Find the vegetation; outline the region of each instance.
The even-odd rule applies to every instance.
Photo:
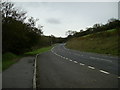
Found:
[[[114,29],[110,30],[99,32],[92,34],[87,35],[80,37],[76,37],[68,41],[66,46],[71,49],[80,50],[78,51],[92,52],[104,54],[108,54],[111,55],[120,56],[120,51],[119,53],[120,49],[118,47],[118,40],[120,32],[120,29]]]
[[[20,54],[31,49],[35,44],[37,44],[39,38],[42,33],[41,29],[36,28],[35,25],[36,20],[32,17],[28,18],[28,22],[26,24],[25,21],[26,17],[27,19],[26,14],[26,12],[21,11],[21,12],[14,8],[14,4],[13,4],[9,2],[2,2],[2,41],[3,41],[2,45],[3,43],[2,47],[3,45],[2,51],[3,53],[10,52],[17,54]]]
[[[100,24],[96,24],[92,26],[94,27],[87,28],[85,31],[81,30],[78,32],[69,30],[69,31],[65,34],[69,36],[66,38],[56,37],[52,35],[48,36],[45,36],[43,33],[43,26],[39,25],[40,26],[36,27],[36,22],[39,20],[32,17],[27,17],[26,13],[25,11],[21,11],[15,8],[13,3],[9,2],[2,2],[4,1],[1,2],[2,8],[1,6],[2,22],[2,55],[3,69],[5,69],[9,67],[12,64],[16,62],[18,58],[25,54],[26,55],[33,55],[44,52],[51,49],[52,45],[56,43],[62,43],[67,41],[68,39],[67,46],[67,47],[83,51],[89,51],[101,53],[106,53],[114,55],[117,55],[118,43],[118,34],[120,30],[120,20],[114,19],[112,19],[108,20],[108,23],[104,25]]]
[[[3,70],[7,68],[11,65],[17,61],[17,59],[26,53],[26,54],[24,55],[33,55],[35,54],[44,52],[50,49],[51,47],[52,44],[57,43],[63,42],[66,40],[63,38],[59,37],[57,38],[52,35],[50,36],[45,36],[42,31],[43,27],[44,26],[38,25],[38,27],[36,27],[36,22],[39,20],[32,17],[27,17],[26,12],[21,10],[16,9],[13,3],[5,1],[1,1],[1,5],[2,5],[1,9],[2,19],[2,54]],[[46,46],[50,46],[50,47],[46,47]],[[47,48],[42,48],[45,47]],[[29,52],[27,53],[25,52]]]
[[[2,12],[2,39],[3,43],[1,44],[3,44],[2,51],[3,54],[7,52],[11,52],[15,54],[22,54],[28,51],[31,51],[35,49],[51,45],[58,42],[62,42],[65,40],[61,38],[57,38],[52,35],[50,36],[44,36],[42,30],[43,26],[39,25],[40,26],[36,27],[36,22],[39,20],[32,17],[28,17],[27,18],[26,13],[25,11],[21,11],[15,8],[13,3],[9,2],[2,2],[2,10],[1,8]]]
[[[24,53],[24,55],[17,55],[10,52],[8,52],[4,54],[3,55],[2,60],[3,58],[2,65],[2,70],[4,70],[8,68],[13,64],[17,62],[21,57],[28,55],[34,55],[42,53],[48,51],[53,47],[51,46],[47,46],[49,47],[46,47],[34,50],[34,51]]]
[[[84,36],[95,33],[99,32],[106,31],[113,29],[119,29],[120,27],[120,20],[119,20],[112,18],[110,19],[109,19],[107,23],[103,25],[104,24],[94,24],[93,27],[86,28],[86,30],[85,31],[81,30],[79,31],[81,32],[77,32],[75,31],[69,30],[66,32],[68,35],[67,40],[70,40],[71,38]]]
[[[120,49],[118,47],[119,40],[118,39],[120,35],[120,20],[118,20],[114,18],[110,19],[109,19],[107,23],[103,25],[104,24],[94,24],[93,27],[86,28],[85,32],[84,30],[80,30],[80,32],[76,32],[71,30],[68,30],[66,33],[68,34],[67,39],[67,47],[72,49],[81,50],[79,51],[93,52],[97,53],[108,54],[113,55],[120,56]]]
[[[35,50],[30,52],[26,52],[25,55],[34,55],[38,54],[51,50],[52,46],[48,46],[50,47],[46,47]]]
[[[20,57],[21,56],[18,56],[12,53],[8,52],[8,53],[3,54],[2,59],[3,59],[2,64],[2,70],[5,70],[6,69],[16,62],[17,62]]]

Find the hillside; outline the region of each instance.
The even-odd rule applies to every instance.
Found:
[[[69,40],[66,45],[67,48],[73,49],[81,51],[90,52],[105,54],[118,56],[119,55],[120,57],[120,52],[117,51],[120,51],[118,47],[118,40],[119,34],[117,33],[120,33],[120,30],[116,29],[111,29],[113,30],[104,31],[92,34],[87,35],[80,37],[76,37]]]

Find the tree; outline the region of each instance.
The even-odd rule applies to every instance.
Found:
[[[17,10],[14,6],[14,4],[10,2],[2,2],[1,6],[2,4],[1,12],[2,10],[2,18],[3,20],[1,21],[5,22],[6,18],[12,18],[16,20],[22,21],[23,22],[26,18],[25,14],[26,16],[26,12],[24,11]]]
[[[42,30],[35,27],[35,23],[37,20],[32,17],[33,18],[30,18],[28,23],[25,23],[24,21],[26,16],[25,13],[22,12],[17,9],[14,8],[14,4],[13,4],[9,2],[2,2],[2,19],[3,17],[2,24],[2,38],[3,44],[2,42],[3,46],[2,49],[3,53],[8,52],[12,52],[17,54],[24,53],[26,51],[30,50],[33,46],[37,44],[39,40],[39,38],[42,32],[40,31]]]
[[[108,21],[108,23],[116,21],[118,19],[112,18],[111,17]]]
[[[95,29],[100,27],[100,24],[95,24],[94,23],[93,28],[95,28]]]
[[[81,29],[80,32],[83,32],[83,29]]]
[[[73,35],[77,32],[76,31],[68,30],[66,33],[67,36],[72,35]]]

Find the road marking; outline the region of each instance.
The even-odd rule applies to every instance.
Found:
[[[74,61],[74,63],[79,63],[76,61]]]
[[[52,52],[53,52],[52,48],[51,51]]]
[[[54,48],[54,47],[51,49],[51,52]]]
[[[68,60],[68,58],[65,59]]]
[[[102,60],[105,61],[112,62],[112,61],[105,59],[93,57],[89,57],[92,59]]]
[[[105,59],[99,59],[105,61],[112,62],[112,61]]]
[[[119,79],[120,77],[120,76],[118,77]]]
[[[58,56],[60,57],[59,53]]]
[[[82,66],[86,64],[80,63],[81,66],[82,64]]]
[[[34,67],[33,71],[34,69],[33,74],[33,88],[36,88],[36,74],[37,76],[36,72],[37,62],[36,63],[37,59],[37,58],[39,54],[38,53],[35,57],[34,63]]]
[[[88,68],[92,69],[96,69],[94,67],[90,66],[88,66]]]
[[[110,74],[110,73],[103,70],[98,70],[101,72],[106,74]]]
[[[63,57],[61,56],[60,56],[61,58]]]
[[[51,52],[58,56],[59,56],[64,59],[71,61],[73,61],[73,60],[67,58],[56,53],[52,50],[51,51]],[[103,59],[92,57],[89,58],[95,59],[104,60],[104,61],[108,61],[110,60]],[[103,70],[98,70],[101,72],[106,74],[110,74],[110,73]],[[96,69],[94,67],[90,66],[88,66],[88,68],[92,69]],[[80,63],[79,64],[83,66],[86,64]],[[75,63],[79,63],[76,61],[73,62]],[[120,76],[118,77],[119,79],[120,77]],[[81,56],[83,56],[82,54]],[[52,47],[52,49],[53,49],[53,48]]]
[[[56,52],[55,55],[57,55]]]
[[[64,46],[62,47],[65,49],[66,49]]]
[[[94,57],[89,57],[92,59],[97,59]]]
[[[67,58],[63,57],[61,57],[65,59]]]

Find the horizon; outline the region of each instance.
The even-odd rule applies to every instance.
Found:
[[[79,32],[81,29],[86,30],[86,28],[92,27],[95,24],[106,24],[109,19],[114,18],[118,19],[118,3],[116,2],[14,2],[15,6],[16,7],[25,11],[27,11],[27,16],[29,17],[31,16],[35,18],[37,18],[40,20],[35,24],[37,24],[36,26],[40,25],[44,26],[43,29],[43,34],[47,36],[53,35],[56,37],[66,37],[65,33],[69,30],[75,31]]]

